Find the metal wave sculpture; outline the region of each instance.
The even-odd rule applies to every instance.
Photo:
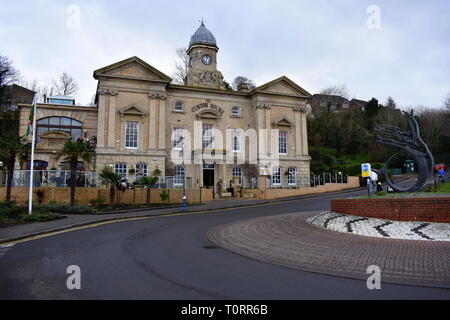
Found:
[[[382,174],[385,178],[389,186],[397,192],[416,192],[421,190],[426,184],[432,174],[432,170],[434,166],[434,158],[428,146],[421,137],[419,125],[412,109],[410,112],[401,111],[406,116],[410,130],[409,132],[405,132],[398,127],[389,125],[379,126],[375,129],[375,132],[380,134],[377,137],[377,143],[380,143],[399,148],[405,151],[414,159],[418,169],[418,177],[414,185],[407,187],[402,187],[394,183],[390,178],[388,174],[389,162],[398,154],[395,154],[388,159],[381,170],[375,170],[378,174]],[[382,135],[391,136],[388,138],[382,136]]]

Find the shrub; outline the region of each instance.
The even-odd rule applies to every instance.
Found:
[[[51,213],[47,214],[43,213],[35,213],[31,215],[25,215],[21,217],[20,222],[24,223],[37,222],[43,222],[48,221],[57,220],[65,218],[65,216],[59,214]]]
[[[41,211],[44,213],[49,213],[47,212],[53,213],[74,214],[92,214],[94,213],[93,209],[89,206],[78,206],[80,205],[71,206],[68,204],[49,204],[42,207],[41,206]]]
[[[97,199],[93,199],[89,200],[89,204],[94,207],[97,207],[104,204],[105,202],[105,200],[100,198],[95,198]]]
[[[169,192],[166,190],[162,190],[160,193],[160,197],[163,202],[166,202],[169,198]]]
[[[0,216],[6,219],[15,219],[19,216],[21,212],[21,208],[17,206],[15,202],[13,201],[9,201],[11,202],[1,202],[0,205]]]

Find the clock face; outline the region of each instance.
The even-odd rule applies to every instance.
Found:
[[[201,59],[203,64],[208,65],[210,65],[212,62],[212,58],[208,55],[203,55]]]

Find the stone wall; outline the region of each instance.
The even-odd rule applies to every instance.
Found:
[[[42,203],[48,203],[54,201],[61,203],[68,203],[70,200],[70,188],[59,188],[48,187],[44,188],[33,188],[33,203],[38,203],[38,198],[36,193],[39,189],[43,191],[43,196]],[[109,189],[103,188],[76,188],[76,202],[79,204],[88,204],[91,199],[103,199],[107,204],[109,201]],[[132,189],[124,192],[121,198],[121,202],[125,204],[143,204],[147,203],[147,190],[143,189]],[[202,189],[187,190],[187,199],[188,203],[208,202],[213,200],[213,189],[200,188]],[[23,205],[28,203],[28,197],[29,187],[14,187],[12,190],[12,200]],[[174,204],[178,203],[182,203],[182,189],[166,189],[169,193],[169,198],[168,203]],[[157,204],[161,203],[160,192],[164,189],[151,189],[151,202]],[[0,199],[5,199],[6,188],[0,188]]]
[[[401,221],[415,221],[438,222],[450,222],[450,196],[443,197],[412,198],[372,199],[338,199],[332,200],[331,207],[332,212],[355,215],[359,216]]]

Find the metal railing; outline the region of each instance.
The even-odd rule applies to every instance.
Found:
[[[312,175],[310,177],[306,176],[297,176],[293,178],[286,175],[282,175],[279,179],[273,179],[270,177],[267,178],[267,184],[268,188],[278,188],[287,189],[292,188],[315,187],[324,185],[327,183],[348,183],[348,175],[325,173],[324,174]]]
[[[53,170],[35,170],[33,176],[33,187],[71,187],[71,171]],[[102,183],[98,176],[98,173],[85,171],[77,171],[76,176],[76,186],[78,187],[93,188],[102,186]],[[182,188],[183,184],[183,177],[168,177],[159,177],[158,181],[152,188],[166,189]],[[30,170],[15,170],[13,175],[12,184],[13,187],[28,187],[30,184]],[[128,178],[127,180],[129,187],[133,187],[133,182],[138,185],[138,178],[133,176]],[[6,187],[8,173],[3,171],[3,178],[1,179],[2,187]],[[190,177],[186,177],[186,188],[192,188],[192,180]]]
[[[307,176],[296,176],[295,179],[286,175],[281,175],[279,180],[272,179],[271,177],[267,177],[267,188],[291,188],[314,187],[324,185],[327,183],[348,183],[348,175],[324,173],[322,174]],[[33,177],[33,187],[70,187],[71,183],[71,172],[58,170],[35,170]],[[88,188],[100,187],[102,184],[96,172],[78,171],[76,177],[76,186]],[[175,176],[164,176],[159,178],[155,185],[151,188],[162,189],[174,189],[183,187],[183,178]],[[30,183],[30,170],[15,170],[13,176],[12,187],[27,187]],[[258,180],[255,176],[254,178],[244,178],[242,187],[247,188],[254,189],[258,188]],[[127,178],[128,186],[139,185],[138,179],[135,176]],[[193,178],[186,176],[186,189],[192,189],[193,185]],[[7,173],[3,172],[2,187],[6,186],[7,177]]]
[[[70,171],[52,170],[35,170],[33,176],[33,187],[70,187],[72,178]],[[98,185],[97,177],[95,172],[77,171],[76,176],[76,187],[96,187]],[[13,175],[12,182],[12,187],[26,187],[30,185],[30,170],[15,170]],[[2,181],[2,186],[6,186],[8,174],[5,171]]]

